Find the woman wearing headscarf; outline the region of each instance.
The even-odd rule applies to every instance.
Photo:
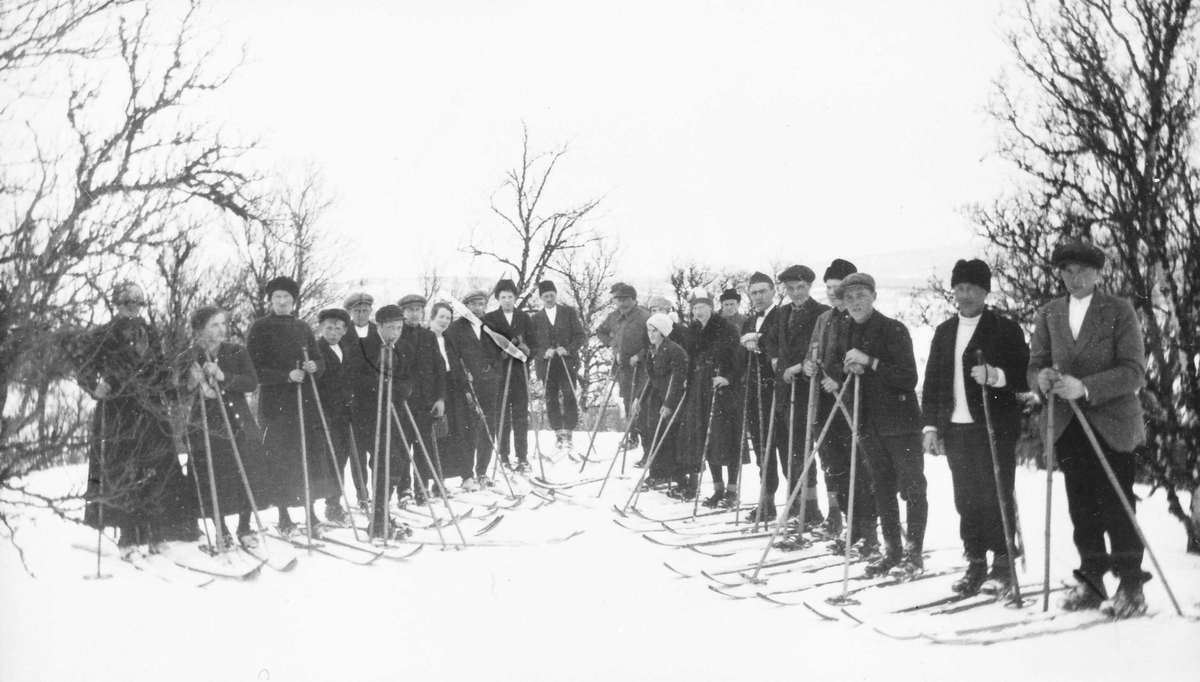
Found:
[[[644,368],[649,384],[639,408],[650,428],[647,432],[649,439],[645,448],[653,454],[646,484],[651,487],[657,482],[675,479],[682,486],[687,485],[688,471],[680,469],[677,459],[678,455],[679,418],[673,412],[679,408],[687,387],[688,355],[682,347],[668,338],[672,328],[672,321],[663,313],[650,316],[646,324],[650,345],[639,353],[639,364]]]

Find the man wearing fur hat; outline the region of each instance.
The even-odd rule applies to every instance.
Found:
[[[835,408],[835,395],[827,391],[821,391],[817,412],[817,424],[830,424],[820,447],[820,456],[829,497],[829,512],[826,518],[826,532],[835,535],[843,531],[842,514],[849,511],[850,469],[852,434],[850,420],[843,413],[829,421],[829,415]],[[828,303],[832,308],[818,317],[804,368],[805,375],[836,389],[836,383],[827,376],[835,370],[840,374],[841,354],[836,347],[850,319],[840,292],[841,281],[857,271],[855,264],[843,259],[834,259],[823,275]],[[855,468],[855,486],[854,525],[850,539],[851,546],[861,542],[860,556],[867,557],[878,553],[879,544],[877,530],[878,520],[868,467],[861,465]],[[845,539],[838,536],[831,545],[835,553],[843,555],[845,551]]]
[[[461,316],[452,323],[445,333],[457,351],[469,387],[468,398],[476,417],[459,426],[464,432],[461,442],[471,451],[463,456],[472,461],[472,475],[463,481],[462,488],[468,492],[478,491],[482,487],[491,487],[493,483],[488,475],[493,449],[489,434],[497,434],[498,399],[503,379],[502,352],[483,329],[488,293],[481,288],[467,293],[460,300],[475,317]]]
[[[279,511],[278,528],[286,535],[296,528],[287,508],[305,505],[305,477],[301,454],[301,431],[303,427],[306,443],[312,445],[307,452],[309,502],[338,495],[338,491],[327,462],[317,445],[322,439],[310,374],[320,377],[324,370],[324,360],[310,326],[295,317],[294,310],[299,294],[299,284],[287,277],[277,277],[266,284],[264,292],[270,303],[270,314],[253,322],[247,336],[247,348],[258,378],[260,423],[264,432],[265,480],[268,486],[259,505],[276,505]],[[307,508],[305,521],[314,527],[318,523],[312,508]],[[297,407],[297,385],[301,396],[301,408]],[[303,352],[306,348],[308,356],[306,361]]]
[[[574,308],[557,302],[558,290],[552,281],[545,280],[538,284],[539,296],[544,306],[532,316],[532,331],[530,342],[537,378],[544,383],[546,409],[550,428],[556,432],[556,448],[571,451],[573,433],[578,424],[578,406],[575,395],[575,390],[580,363],[579,352],[588,337]]]
[[[417,485],[412,488],[417,504],[423,504],[434,474],[425,458],[426,451],[433,459],[433,421],[444,414],[446,391],[444,365],[435,333],[423,326],[426,298],[418,294],[408,294],[397,302],[404,316],[404,323],[397,346],[409,369],[412,388],[407,404],[417,425],[417,431],[401,407],[400,414],[414,467],[418,475]],[[406,475],[403,484],[410,483]],[[420,448],[423,441],[425,449]]]
[[[742,363],[751,363],[749,371],[749,389],[746,395],[747,426],[756,455],[761,475],[765,476],[765,482],[760,482],[764,495],[759,502],[763,508],[763,518],[768,521],[776,517],[775,497],[779,481],[779,455],[786,447],[783,430],[776,427],[774,433],[768,434],[771,411],[777,402],[772,398],[777,387],[770,352],[778,334],[778,326],[783,310],[776,302],[774,282],[770,276],[759,271],[750,276],[748,293],[754,312],[741,325]],[[749,513],[751,519],[759,518],[757,509]]]
[[[1057,245],[1051,259],[1069,294],[1051,301],[1039,309],[1032,339],[1028,381],[1045,400],[1053,396],[1054,451],[1062,471],[1080,564],[1075,573],[1078,582],[1061,604],[1068,611],[1102,608],[1112,617],[1126,618],[1146,612],[1142,586],[1149,577],[1141,568],[1144,549],[1132,520],[1127,516],[1068,400],[1074,401],[1091,426],[1128,502],[1135,505],[1132,487],[1137,467],[1134,450],[1147,440],[1139,392],[1145,383],[1145,344],[1134,308],[1127,300],[1097,290],[1106,255],[1092,243],[1074,242]],[[1116,593],[1108,602],[1103,578],[1110,569],[1120,579]]]
[[[597,338],[613,350],[616,379],[626,414],[630,411],[632,401],[637,397],[633,381],[636,362],[632,361],[649,343],[646,328],[646,322],[650,314],[648,310],[638,305],[636,288],[618,281],[610,289],[616,309],[609,314],[596,330]],[[629,448],[636,447],[639,439],[638,432],[632,431],[625,446]]]
[[[922,401],[925,451],[947,456],[953,484],[955,505],[960,517],[959,529],[969,567],[964,576],[953,584],[953,591],[969,595],[982,591],[1001,595],[1011,589],[1011,567],[1007,549],[1014,537],[1005,538],[1001,504],[1006,507],[1012,533],[1014,476],[1021,410],[1016,394],[1029,390],[1025,375],[1030,351],[1018,323],[1000,315],[985,302],[991,287],[991,268],[981,260],[959,260],[952,269],[951,284],[958,315],[940,324],[935,331],[925,372]],[[987,394],[1003,491],[998,492],[984,408],[984,385]],[[994,553],[990,575],[987,568],[987,551]]]
[[[864,273],[848,275],[841,283],[841,291],[850,319],[843,329],[831,360],[841,358],[841,363],[829,362],[832,378],[826,385],[826,390],[837,391],[842,381],[858,374],[862,394],[858,430],[861,451],[870,472],[884,543],[883,555],[864,569],[869,576],[878,576],[891,572],[902,580],[923,572],[923,544],[928,515],[920,410],[915,392],[918,376],[911,337],[905,325],[875,310],[876,291],[874,278]],[[906,502],[907,546],[904,542],[897,494]]]
[[[736,330],[740,330],[747,317],[740,312],[742,298],[739,292],[735,288],[730,288],[723,291],[719,299],[720,305],[720,315]]]
[[[502,466],[510,466],[510,440],[516,456],[515,468],[524,474],[532,470],[527,458],[529,424],[528,365],[511,355],[504,355],[505,368],[502,383],[507,379],[508,391],[507,396],[501,396],[503,419],[496,437]],[[530,352],[527,342],[530,338],[532,325],[529,315],[515,306],[519,292],[513,280],[501,279],[493,290],[493,294],[500,304],[499,308],[486,314],[484,320],[490,327],[514,344],[529,358]]]
[[[344,474],[351,455],[352,443],[350,436],[350,426],[353,413],[354,387],[356,379],[352,364],[354,356],[346,351],[343,343],[346,331],[352,324],[350,315],[344,309],[333,308],[320,311],[318,317],[318,334],[317,343],[326,371],[317,379],[321,402],[337,462],[337,471]],[[326,498],[324,514],[327,521],[340,525],[347,523],[350,519],[339,494]],[[365,500],[368,494],[365,485],[365,465],[360,462],[356,455],[347,480],[354,482],[358,500]]]
[[[809,378],[802,372],[804,360],[809,351],[817,319],[830,308],[811,299],[810,292],[816,276],[812,269],[803,265],[794,265],[779,273],[778,278],[790,302],[783,307],[773,346],[776,375],[776,395],[778,430],[785,434],[792,451],[791,476],[788,489],[789,495],[796,487],[802,468],[808,416]],[[816,467],[811,465],[808,474],[804,480],[808,505],[803,511],[799,509],[799,495],[793,508],[786,511],[790,516],[801,517],[804,528],[814,528],[824,521],[816,494]],[[780,465],[787,467],[787,457]]]

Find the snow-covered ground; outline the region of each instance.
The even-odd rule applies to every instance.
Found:
[[[603,680],[921,679],[1010,680],[1014,678],[1175,680],[1196,679],[1200,625],[1174,616],[1159,579],[1145,589],[1154,616],[1077,632],[986,647],[961,647],[891,640],[852,622],[825,623],[802,607],[778,607],[756,599],[729,600],[708,590],[703,578],[681,579],[662,566],[664,559],[703,560],[697,553],[657,546],[614,524],[611,504],[624,502],[639,470],[631,468],[597,500],[595,484],[573,489],[574,498],[533,510],[513,510],[491,536],[517,540],[585,529],[583,535],[564,543],[440,551],[432,546],[406,563],[381,561],[364,568],[318,555],[285,574],[267,572],[248,582],[219,581],[202,589],[164,582],[121,565],[110,566],[115,577],[100,582],[82,579],[94,569],[94,557],[72,548],[74,542],[94,542],[95,534],[42,513],[18,519],[16,539],[37,579],[27,574],[11,544],[0,547],[0,680],[89,680],[321,681],[423,679],[484,680]],[[1184,554],[1182,529],[1167,515],[1161,493],[1140,505],[1140,519],[1186,612],[1200,612],[1200,558]],[[926,458],[932,512],[926,547],[957,547],[957,523],[945,460]],[[1018,495],[1029,552],[1027,582],[1041,579],[1044,473],[1018,471]],[[1052,563],[1056,578],[1065,578],[1076,562],[1060,479],[1054,503]],[[81,467],[40,473],[30,484],[44,490],[80,485]],[[579,467],[564,461],[547,470],[552,481],[575,478]],[[601,434],[598,451],[605,458],[615,450],[616,434]],[[646,509],[668,506],[659,493],[642,496]],[[587,467],[602,476],[607,461]],[[743,493],[751,496],[752,466]]]

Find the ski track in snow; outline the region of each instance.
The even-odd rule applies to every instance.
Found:
[[[512,540],[587,532],[563,544],[440,549],[434,545],[407,562],[380,561],[368,568],[301,551],[299,566],[286,575],[267,570],[248,582],[220,581],[203,588],[167,583],[106,558],[107,581],[83,580],[95,567],[95,557],[71,548],[73,542],[95,543],[95,533],[37,512],[16,520],[16,538],[38,578],[29,577],[7,539],[0,550],[0,680],[240,681],[445,679],[452,680],[747,680],[817,675],[819,679],[1010,680],[1013,675],[1038,679],[1195,680],[1200,625],[1176,618],[1158,579],[1145,588],[1154,617],[989,647],[960,647],[891,640],[853,622],[823,622],[802,607],[778,607],[757,599],[731,600],[709,591],[705,578],[680,579],[661,565],[672,559],[695,565],[724,561],[650,543],[611,522],[613,504],[623,504],[641,470],[628,467],[625,480],[611,480],[602,500],[595,500],[598,483],[569,489],[576,503],[561,501],[534,511],[510,510],[504,523],[486,537]],[[1186,612],[1200,613],[1200,558],[1183,553],[1183,529],[1167,514],[1161,493],[1139,504],[1139,517]],[[1018,499],[1028,555],[1022,582],[1041,581],[1045,473],[1018,469]],[[958,547],[956,516],[945,459],[926,457],[931,511],[926,547]],[[1053,579],[1065,579],[1076,563],[1061,478],[1054,497]],[[41,490],[78,488],[85,473],[80,466],[39,473],[28,482]],[[546,468],[550,481],[578,479],[578,465],[565,460]],[[646,493],[642,507],[686,511],[658,493]],[[601,434],[596,455],[606,459],[616,449],[617,434]],[[751,496],[758,471],[751,465],[742,493]],[[609,460],[588,465],[587,477],[603,475]],[[996,615],[992,609],[979,608],[974,619]],[[575,434],[577,448],[586,448],[587,434]],[[542,445],[552,447],[553,434],[542,432]]]

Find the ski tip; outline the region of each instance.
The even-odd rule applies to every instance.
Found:
[[[692,576],[674,567],[668,562],[664,561],[663,564],[667,569],[673,572],[679,576],[685,578],[691,578]]]
[[[505,517],[503,514],[497,516],[486,525],[474,533],[475,536],[481,536],[493,530]]]
[[[619,515],[623,518],[628,518],[628,516],[621,508],[614,504],[612,508]]]
[[[808,610],[826,621],[834,622],[840,620],[834,616],[832,616],[815,607],[807,601],[803,601],[802,603]]]

